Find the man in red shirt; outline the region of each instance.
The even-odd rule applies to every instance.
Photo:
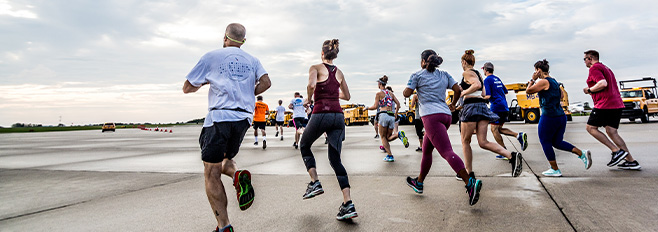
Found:
[[[637,170],[641,168],[638,162],[631,156],[625,143],[618,133],[618,129],[621,117],[622,110],[624,106],[614,74],[611,69],[599,62],[599,53],[594,50],[589,50],[584,53],[584,61],[589,70],[589,75],[586,82],[588,87],[583,89],[585,94],[590,94],[594,103],[594,107],[587,123],[587,130],[593,137],[606,146],[612,151],[611,160],[606,166],[612,167],[618,164],[618,168]],[[599,127],[605,127],[606,134],[599,131]],[[623,159],[627,160],[623,164],[618,163]]]

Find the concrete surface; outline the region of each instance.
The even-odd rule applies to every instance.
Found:
[[[273,136],[274,128],[268,127],[268,149],[253,146],[253,130],[248,131],[236,160],[239,166],[252,172],[257,195],[254,205],[245,212],[238,209],[231,184],[224,178],[229,198],[228,206],[231,222],[237,231],[534,231],[658,231],[658,204],[654,201],[658,172],[656,152],[658,148],[657,123],[640,124],[624,122],[619,130],[634,155],[643,167],[642,171],[625,171],[607,167],[610,152],[585,132],[586,117],[575,117],[573,122],[569,122],[565,139],[578,147],[592,150],[594,163],[590,170],[585,170],[582,162],[573,155],[557,150],[557,159],[564,176],[560,178],[543,178],[540,173],[549,167],[537,139],[536,125],[512,123],[506,127],[516,131],[527,131],[531,144],[524,153],[526,163],[521,177],[511,178],[508,162],[495,160],[493,154],[477,147],[477,142],[473,142],[474,170],[484,183],[479,203],[469,207],[463,183],[455,180],[454,173],[443,159],[435,152],[433,167],[425,183],[425,194],[418,195],[405,185],[405,177],[418,175],[421,154],[414,151],[418,143],[412,126],[401,126],[410,138],[411,147],[405,149],[399,141],[392,142],[395,163],[381,162],[385,154],[379,151],[372,126],[348,127],[341,157],[350,177],[353,197],[359,217],[351,222],[338,222],[334,218],[342,199],[335,177],[326,157],[327,150],[321,137],[313,148],[326,194],[304,201],[301,197],[309,180],[298,150],[292,148],[292,128],[286,128],[284,142]],[[121,129],[116,132],[84,131],[11,134],[0,134],[0,231],[211,231],[216,224],[205,195],[198,140],[200,126],[173,127],[174,133]],[[448,129],[452,144],[457,154],[462,154],[457,126]],[[505,138],[508,148],[520,145]]]

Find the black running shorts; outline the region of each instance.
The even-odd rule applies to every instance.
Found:
[[[295,129],[299,129],[303,127],[306,127],[306,119],[303,117],[297,117],[293,119],[293,124],[294,122]]]
[[[201,132],[199,139],[199,143],[201,148],[202,160],[209,163],[217,163],[221,162],[225,159],[232,159],[238,153],[240,145],[242,142],[246,132],[249,127],[249,123],[247,119],[235,122],[216,122],[210,127],[204,127]]]
[[[589,118],[587,124],[592,126],[601,127],[610,126],[618,130],[621,118],[622,109],[600,109],[594,108],[591,113]]]
[[[254,130],[258,129],[265,130],[266,122],[258,122],[254,121],[253,124],[253,126]]]

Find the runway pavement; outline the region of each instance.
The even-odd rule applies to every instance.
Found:
[[[405,184],[406,176],[418,176],[421,154],[414,151],[418,143],[412,126],[401,126],[407,133],[411,146],[405,149],[399,140],[391,143],[396,162],[383,163],[384,154],[378,148],[380,141],[374,138],[373,126],[348,126],[341,158],[349,174],[353,199],[359,216],[350,222],[339,222],[334,219],[342,199],[336,179],[327,159],[327,149],[321,137],[313,148],[325,194],[312,199],[301,200],[309,179],[298,151],[293,148],[293,130],[286,127],[283,142],[274,136],[274,127],[268,127],[268,147],[254,146],[253,129],[248,131],[236,160],[240,167],[252,171],[256,194],[254,205],[246,211],[238,210],[234,191],[228,179],[224,178],[229,200],[228,205],[231,222],[237,231],[601,231],[658,231],[658,204],[655,198],[658,181],[658,132],[658,120],[645,124],[621,122],[620,132],[632,153],[643,167],[641,171],[627,171],[606,167],[611,153],[585,131],[586,117],[574,117],[574,121],[568,123],[565,139],[580,148],[592,150],[594,166],[586,171],[583,163],[572,154],[557,150],[557,159],[564,176],[560,178],[544,178],[540,173],[549,167],[539,144],[536,125],[517,123],[506,124],[511,130],[528,132],[530,145],[523,154],[526,160],[522,176],[511,178],[509,163],[495,159],[493,153],[480,149],[473,137],[474,170],[484,183],[479,203],[469,207],[463,183],[454,179],[454,173],[447,163],[435,152],[432,169],[426,181],[424,194],[418,195]],[[0,231],[211,231],[216,224],[205,195],[198,137],[201,126],[172,127],[173,133],[120,129],[113,133],[90,131],[0,134]],[[456,154],[462,154],[458,128],[454,125],[448,131]],[[504,139],[509,149],[520,146],[514,139]]]

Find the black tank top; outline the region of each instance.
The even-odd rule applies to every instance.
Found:
[[[462,77],[462,79],[460,83],[459,84],[462,88],[462,90],[465,90],[471,87],[471,84],[466,83],[464,77]],[[484,86],[482,78],[478,71],[474,69],[469,69],[474,72],[475,72],[478,77],[479,82],[480,80],[481,86],[481,87],[475,91],[482,91],[482,87]]]

